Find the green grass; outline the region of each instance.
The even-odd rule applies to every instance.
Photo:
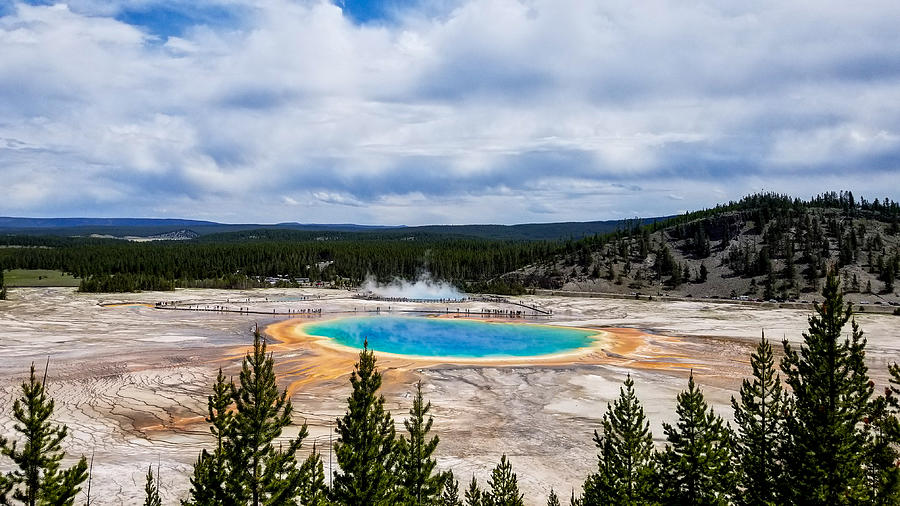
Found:
[[[9,287],[75,287],[79,286],[80,280],[69,274],[65,274],[59,271],[49,270],[31,270],[17,269],[4,272],[5,284]]]

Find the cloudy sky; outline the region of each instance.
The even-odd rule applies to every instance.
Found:
[[[761,189],[806,197],[821,191],[848,189],[869,197],[900,197],[900,8],[898,0],[831,1],[631,0],[321,0],[71,0],[67,3],[0,1],[0,216],[184,217],[232,222],[507,223],[610,219],[667,214],[709,206]]]

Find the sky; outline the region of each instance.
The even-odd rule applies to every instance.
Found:
[[[0,216],[166,217],[264,223],[460,224],[583,221],[666,215],[707,207],[762,190],[806,197],[825,191],[851,190],[856,196],[900,198],[900,2],[893,0],[830,1],[621,0],[71,0],[67,3],[0,0]]]

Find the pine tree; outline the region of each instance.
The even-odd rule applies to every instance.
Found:
[[[749,505],[761,505],[778,504],[780,486],[783,486],[780,448],[783,435],[783,418],[786,405],[780,378],[776,372],[772,347],[763,334],[755,352],[751,356],[751,363],[753,380],[745,379],[740,390],[740,403],[733,396],[731,400],[737,431],[735,450],[739,467],[740,485],[745,491],[736,498],[739,503]]]
[[[896,276],[894,269],[893,264],[888,264],[883,273],[882,278],[884,282],[884,293],[893,294],[894,290],[894,283]]]
[[[729,505],[736,488],[737,477],[733,469],[733,435],[723,420],[709,407],[691,374],[687,390],[680,393],[677,398],[678,421],[675,426],[663,424],[667,440],[666,448],[659,456],[660,471],[659,475],[663,504],[700,505]]]
[[[547,506],[560,506],[560,502],[558,497],[553,489],[551,488],[550,492],[548,497]]]
[[[594,431],[594,441],[599,451],[598,458],[598,472],[588,478],[585,484],[583,500],[585,505],[633,505],[649,503],[652,499],[653,447],[652,436],[643,409],[634,391],[634,383],[629,373],[620,392],[619,398],[609,405],[602,419],[602,435]]]
[[[767,273],[766,278],[764,282],[764,288],[763,299],[767,301],[773,299],[774,299],[775,284],[776,282],[773,270],[770,268]]]
[[[157,480],[155,478],[152,471],[152,466],[150,466],[146,475],[145,494],[145,500],[143,504],[145,506],[162,506]]]
[[[870,502],[877,505],[900,504],[900,395],[900,365],[894,363],[889,365],[890,385],[885,389],[884,395],[876,397],[871,403],[864,424],[867,436],[867,447],[865,461],[866,480],[870,495]]]
[[[15,467],[13,471],[8,472],[0,483],[0,503],[7,503],[7,494],[11,492],[14,498],[28,506],[43,505],[71,505],[80,490],[80,485],[87,477],[87,462],[83,456],[74,466],[67,469],[60,469],[61,462],[65,456],[61,444],[69,432],[65,425],[53,425],[51,420],[56,402],[46,394],[46,369],[43,380],[36,379],[34,364],[31,364],[29,381],[21,384],[22,396],[13,404],[14,430],[22,436],[21,450],[16,441],[10,442],[4,438],[0,438],[0,453],[12,460]]]
[[[500,463],[494,469],[488,484],[490,488],[490,492],[486,494],[487,498],[483,501],[490,506],[524,506],[524,494],[521,494],[518,487],[516,474],[512,472],[512,466],[505,454],[502,455]]]
[[[891,412],[891,399],[887,396],[878,396],[871,401],[864,423],[864,429],[867,437],[865,453],[863,461],[866,483],[869,495],[868,503],[874,505],[893,505],[900,504],[900,455],[897,448],[900,443],[900,422]]]
[[[238,386],[226,381],[221,369],[208,402],[208,418],[211,432],[216,438],[216,447],[211,453],[203,449],[195,465],[191,483],[190,499],[182,503],[186,505],[229,505],[292,504],[311,478],[305,468],[298,465],[295,455],[308,433],[306,423],[301,426],[297,436],[276,448],[274,443],[285,427],[291,425],[292,406],[286,391],[279,392],[274,372],[274,359],[266,352],[266,344],[258,330],[254,334],[253,350],[244,357]]]
[[[233,455],[233,442],[231,436],[233,416],[230,409],[233,404],[235,389],[234,384],[226,380],[223,372],[220,368],[213,389],[213,394],[208,397],[208,415],[206,420],[210,425],[210,430],[216,439],[216,446],[212,453],[203,448],[194,469],[191,481],[190,499],[181,502],[184,506],[193,505],[202,506],[239,504],[242,488],[233,480],[228,479]]]
[[[782,275],[783,278],[787,280],[788,284],[792,286],[794,284],[794,280],[796,276],[796,269],[794,257],[793,243],[792,241],[788,243],[788,247],[785,254],[786,259],[785,262],[785,266]]]
[[[348,399],[347,413],[336,421],[339,437],[334,446],[340,471],[335,472],[332,492],[334,500],[342,504],[355,505],[392,505],[395,501],[393,470],[395,466],[395,430],[390,414],[384,408],[384,397],[377,394],[383,378],[377,369],[374,353],[368,349],[366,341],[350,379],[352,392]]]
[[[431,402],[425,403],[422,393],[422,385],[419,381],[416,385],[416,395],[412,407],[409,412],[410,417],[403,421],[409,435],[399,437],[397,448],[398,462],[397,477],[401,492],[401,503],[418,506],[426,504],[432,504],[439,498],[443,488],[445,475],[433,473],[437,462],[432,456],[439,442],[439,438],[435,436],[429,440],[428,436],[434,419],[428,413],[431,408]]]
[[[326,485],[323,464],[320,454],[313,448],[312,452],[304,462],[301,468],[301,472],[306,478],[301,485],[298,496],[299,504],[303,506],[323,506],[328,504],[328,490]]]
[[[3,269],[1,267],[0,269],[0,300],[5,300],[7,297],[7,290],[5,284]]]
[[[706,266],[705,265],[702,261],[699,270],[699,275],[698,282],[700,283],[704,283],[707,281],[708,275],[708,270]]]
[[[792,494],[791,501],[797,504],[827,504],[832,505],[853,504],[867,499],[862,460],[865,453],[866,437],[860,426],[866,414],[873,388],[869,381],[864,360],[866,340],[854,319],[850,337],[841,339],[842,329],[851,318],[851,307],[844,304],[835,273],[829,270],[823,292],[824,302],[815,306],[815,314],[809,318],[809,328],[798,351],[785,340],[783,345],[785,353],[781,366],[786,382],[793,390],[790,398],[791,410],[785,425],[789,437],[786,448],[786,479]]]
[[[440,506],[462,506],[459,496],[459,482],[455,479],[452,471],[447,471],[443,488],[440,499],[436,502]]]
[[[474,475],[465,493],[465,506],[488,506],[488,498],[484,497],[485,495],[479,488]]]
[[[297,436],[276,449],[274,443],[284,429],[292,424],[292,405],[286,390],[279,392],[276,382],[273,357],[267,353],[266,344],[257,329],[254,333],[253,351],[245,356],[240,375],[240,384],[234,394],[234,412],[230,431],[233,445],[230,450],[233,459],[228,480],[239,483],[237,488],[242,489],[242,497],[247,496],[252,506],[263,504],[282,504],[296,497],[306,477],[302,475],[295,456],[309,432],[306,423],[301,426]]]

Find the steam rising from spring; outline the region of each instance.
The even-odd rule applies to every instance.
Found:
[[[430,273],[424,272],[415,282],[396,278],[389,283],[384,284],[378,283],[374,276],[369,275],[359,289],[363,293],[385,298],[399,298],[417,300],[459,300],[466,299],[466,295],[451,284],[445,281],[432,280]]]

